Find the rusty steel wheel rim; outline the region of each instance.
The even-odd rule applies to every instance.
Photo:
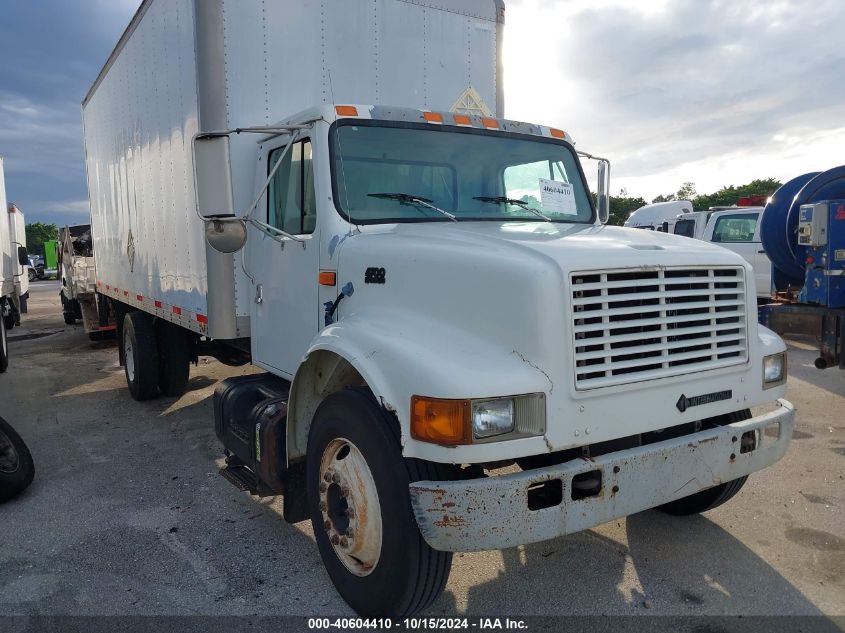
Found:
[[[10,438],[0,430],[0,472],[7,473],[13,473],[17,471],[19,467],[19,459],[17,451],[12,443]]]
[[[320,476],[319,495],[323,527],[338,558],[350,572],[360,577],[368,576],[376,567],[380,557],[382,542],[382,520],[377,490],[372,473],[359,449],[350,441],[344,438],[338,438],[331,441],[324,451],[320,465]]]

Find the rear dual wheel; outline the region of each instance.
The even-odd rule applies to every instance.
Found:
[[[443,590],[451,567],[452,553],[433,550],[420,534],[410,503],[409,484],[414,481],[442,479],[449,475],[442,466],[419,460],[402,458],[398,422],[381,407],[368,390],[355,388],[329,395],[319,406],[310,431],[307,454],[307,494],[314,533],[323,562],[337,591],[355,611],[366,617],[405,617],[430,606]]]
[[[151,316],[143,312],[129,312],[124,318],[122,333],[122,347],[126,379],[132,397],[136,400],[141,401],[153,399],[160,394],[167,397],[178,397],[186,393],[190,370],[191,355],[188,334],[181,328],[170,323],[161,321],[157,325]]]
[[[6,372],[8,365],[8,343],[6,327],[4,318],[0,318],[0,373]]]

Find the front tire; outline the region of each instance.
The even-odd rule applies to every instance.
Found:
[[[4,419],[0,418],[0,503],[5,501],[19,494],[30,485],[34,477],[34,463],[30,452],[21,438],[17,433]]]
[[[729,481],[657,507],[656,509],[668,514],[676,516],[684,516],[698,514],[715,508],[725,503],[735,496],[745,484],[748,479],[748,475]],[[725,424],[746,420],[752,418],[750,409],[746,409],[723,416],[718,423]]]
[[[136,311],[126,314],[123,327],[122,348],[125,362],[124,367],[128,388],[134,400],[141,401],[153,399],[158,395],[159,387],[159,357],[154,325],[151,317],[145,313]]]
[[[314,533],[323,562],[333,583],[342,597],[356,612],[365,617],[406,617],[430,606],[444,589],[451,567],[452,553],[433,550],[421,536],[411,508],[409,486],[412,481],[444,479],[448,472],[441,465],[402,457],[397,421],[380,407],[367,389],[349,389],[329,395],[317,409],[309,435],[307,455],[307,493]]]

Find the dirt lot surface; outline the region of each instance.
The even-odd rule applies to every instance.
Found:
[[[30,446],[38,468],[34,485],[21,497],[0,507],[0,614],[39,615],[351,615],[324,572],[309,524],[288,525],[281,520],[281,498],[258,500],[238,491],[218,475],[222,451],[214,436],[211,398],[216,381],[239,372],[206,358],[193,370],[188,394],[181,398],[138,403],[129,398],[113,342],[90,342],[79,326],[63,325],[55,282],[36,282],[25,325],[10,332],[11,370],[0,378],[0,414],[16,426]],[[776,466],[753,476],[740,494],[729,503],[700,517],[674,518],[651,510],[574,536],[509,550],[457,555],[447,589],[429,615],[476,614],[681,614],[804,615],[845,613],[845,372],[814,369],[812,347],[795,343],[790,349],[789,399],[798,406],[797,432],[786,457]]]

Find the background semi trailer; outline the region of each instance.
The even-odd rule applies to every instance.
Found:
[[[9,361],[7,332],[20,322],[20,314],[26,310],[26,289],[28,282],[27,268],[29,261],[25,246],[17,240],[17,235],[13,235],[12,228],[17,226],[17,222],[7,219],[0,219],[0,374],[7,370]],[[3,160],[0,156],[0,209],[8,210],[6,195]]]
[[[214,394],[215,429],[227,453],[226,478],[257,495],[284,494],[284,517],[291,522],[310,519],[324,564],[339,593],[360,614],[402,616],[429,607],[445,586],[454,551],[496,549],[549,539],[654,506],[675,514],[702,512],[734,496],[752,473],[781,459],[792,436],[793,408],[783,399],[786,378],[785,345],[756,321],[752,268],[733,252],[677,236],[608,226],[608,164],[599,159],[598,206],[591,198],[572,137],[561,129],[503,119],[500,62],[504,6],[491,0],[265,3],[258,0],[157,0],[144,2],[82,104],[98,291],[108,297],[116,314],[128,387],[137,400],[184,393],[191,360],[208,353],[231,363],[251,362],[267,373],[225,380]],[[748,407],[774,403],[753,416]]]

